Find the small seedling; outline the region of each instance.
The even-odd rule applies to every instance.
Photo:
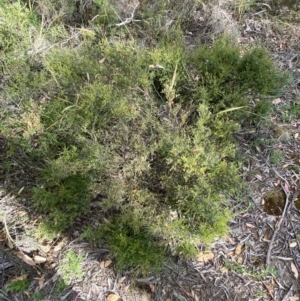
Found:
[[[25,278],[21,280],[11,280],[7,285],[7,292],[12,292],[21,293],[25,291],[28,287],[29,286],[29,282],[27,278]]]
[[[284,155],[282,151],[274,151],[270,158],[270,163],[273,164],[278,164],[282,159]]]
[[[225,267],[236,272],[237,273],[249,276],[254,278],[259,281],[264,280],[269,274],[276,276],[278,272],[277,271],[275,268],[271,268],[261,269],[253,271],[248,269],[246,266],[239,264],[235,262],[229,261],[224,261],[224,263]]]
[[[67,287],[67,284],[63,281],[65,280],[61,279],[56,283],[55,290],[55,292],[59,294]]]
[[[80,253],[79,255],[75,253],[75,252],[71,250],[66,253],[64,262],[60,265],[59,269],[61,274],[62,279],[66,282],[64,283],[69,283],[72,279],[79,280],[82,278],[83,274],[81,266],[83,259],[83,257]]]
[[[264,292],[261,290],[257,290],[256,292],[257,296],[262,297],[264,296]]]

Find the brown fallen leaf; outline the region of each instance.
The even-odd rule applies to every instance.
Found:
[[[12,280],[15,281],[21,281],[27,278],[28,274],[23,274],[25,275],[18,276],[13,278]]]
[[[197,294],[194,290],[191,290],[191,295],[194,300],[195,301],[199,301],[200,300]]]
[[[27,255],[20,251],[16,252],[17,257],[24,261],[26,263],[31,266],[35,266],[36,264],[32,258],[31,258]]]
[[[46,258],[38,255],[35,255],[33,259],[34,259],[34,260],[37,264],[46,262],[48,260]]]
[[[155,285],[151,283],[150,282],[149,286],[152,293],[156,292],[155,291]]]
[[[294,263],[292,261],[291,265],[291,269],[293,273],[295,278],[298,279],[299,274],[297,269]]]
[[[151,299],[148,293],[144,291],[143,291],[141,295],[141,301],[150,301]]]
[[[243,245],[242,244],[238,244],[235,249],[235,255],[237,255],[241,254]]]
[[[281,103],[283,101],[279,98],[277,98],[273,100],[272,103],[276,105],[277,104]]]
[[[200,262],[205,262],[205,263],[214,258],[214,253],[212,252],[207,252],[199,254],[197,258],[195,259]]]
[[[227,268],[224,266],[220,268],[220,271],[224,273],[228,273],[228,268]]]
[[[261,175],[257,174],[256,173],[256,178],[261,181],[263,180],[263,177]]]
[[[111,260],[106,260],[101,262],[100,263],[100,268],[106,268],[110,266],[112,262]]]
[[[46,253],[45,254],[49,252],[51,248],[51,246],[49,245],[43,245],[39,248],[41,248],[42,252]]]
[[[57,252],[61,250],[65,243],[63,240],[60,242],[55,246],[53,251],[56,253]]]
[[[44,285],[45,276],[44,273],[41,277],[37,277],[33,279],[38,280],[39,288],[40,289],[42,289]]]
[[[36,264],[34,260],[27,255],[25,253],[22,259],[24,262],[31,266],[35,266]]]
[[[231,244],[235,244],[233,240],[229,237],[227,237],[226,239],[226,243],[227,242]]]
[[[22,194],[20,193],[24,190],[25,186],[23,186],[18,192],[17,194],[20,195],[18,194]]]
[[[9,237],[7,235],[7,244],[10,249],[13,249],[14,245],[13,247],[13,243]]]
[[[122,301],[122,299],[117,295],[112,293],[107,296],[107,301]]]

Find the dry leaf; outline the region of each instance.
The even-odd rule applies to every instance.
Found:
[[[98,61],[100,62],[98,63],[103,64],[106,59],[107,58],[103,58]]]
[[[107,301],[122,301],[122,299],[117,295],[112,293],[107,296]]]
[[[299,135],[299,133],[297,133],[294,135],[295,139],[297,139]]]
[[[280,98],[277,98],[273,100],[272,103],[276,105],[277,104],[281,103],[282,102]]]
[[[44,257],[37,255],[35,255],[33,259],[34,259],[35,262],[39,264],[39,263],[43,263],[47,261],[48,260]]]
[[[284,185],[284,189],[286,193],[290,193],[289,185],[286,183]]]
[[[291,269],[293,273],[295,278],[298,279],[298,271],[294,263],[292,261],[291,265]]]
[[[20,195],[18,194],[22,194],[20,193],[24,190],[25,186],[23,186],[18,192],[17,194]]]
[[[263,240],[263,241],[268,242],[270,242],[271,241],[269,236],[268,232],[264,235]]]
[[[23,258],[24,253],[20,251],[18,251],[15,253],[18,258],[21,259]]]
[[[31,266],[35,266],[36,264],[34,260],[27,255],[25,253],[22,259],[24,262]]]
[[[169,298],[168,298],[164,301],[173,301]]]
[[[100,262],[100,268],[106,268],[110,266],[112,262],[111,260],[108,260]]]
[[[224,266],[220,268],[220,270],[221,272],[228,273],[228,268],[227,268]]]
[[[244,246],[242,244],[238,244],[235,249],[235,255],[237,255],[241,254],[242,250],[242,246]]]
[[[298,301],[299,299],[299,297],[297,296],[291,296],[289,297],[290,301]]]
[[[14,247],[12,242],[8,236],[7,238],[7,244],[10,249],[14,249],[12,248]]]
[[[141,297],[141,301],[150,301],[151,299],[148,293],[144,291],[143,293],[142,291]]]
[[[256,178],[261,181],[263,180],[263,177],[261,175],[257,174],[256,173]]]
[[[39,248],[41,248],[42,252],[47,253],[50,251],[51,247],[50,245],[44,245],[46,246],[43,245]]]
[[[293,248],[297,246],[297,242],[292,242],[292,244],[291,242],[289,246],[292,248]]]
[[[29,256],[25,254],[21,251],[17,251],[19,252],[16,252],[17,257],[24,261],[26,263],[31,266],[35,266],[36,264]]]
[[[238,257],[237,259],[237,263],[240,264],[244,263],[243,262],[243,258],[242,257]]]
[[[40,276],[42,277],[37,277],[33,279],[38,280],[39,288],[40,289],[42,289],[44,285],[45,275]]]
[[[199,301],[199,298],[194,290],[191,290],[191,296],[193,297],[194,301]]]
[[[247,223],[246,222],[246,226],[250,228],[255,228],[255,226],[253,224]]]
[[[156,292],[155,291],[155,287],[154,284],[150,283],[149,286],[152,293]]]
[[[233,240],[229,237],[227,237],[226,239],[226,243],[227,242],[230,244],[235,244]]]
[[[209,252],[207,253],[203,253],[199,254],[197,258],[196,259],[197,261],[202,262],[207,262],[212,259],[214,258],[214,254],[213,252]]]
[[[54,252],[57,252],[61,250],[64,244],[64,241],[62,241],[58,243],[54,248]]]
[[[12,280],[17,281],[21,281],[27,278],[28,274],[23,274],[25,275],[18,276],[13,278]]]
[[[229,251],[226,253],[227,257],[231,257],[235,254],[234,253],[233,251]]]
[[[159,64],[154,64],[156,65],[151,64],[150,63],[149,68],[154,69],[152,68],[164,69],[164,67]]]

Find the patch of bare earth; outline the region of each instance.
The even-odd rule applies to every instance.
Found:
[[[279,67],[293,75],[294,79],[287,91],[274,100],[274,112],[271,116],[271,123],[258,129],[247,128],[235,136],[242,154],[246,158],[243,170],[243,176],[249,184],[249,194],[241,200],[232,200],[235,217],[230,226],[230,232],[226,240],[217,240],[207,252],[199,245],[200,256],[195,260],[186,262],[172,257],[160,275],[148,275],[143,278],[137,278],[132,271],[117,273],[114,268],[114,263],[108,250],[99,248],[81,239],[75,229],[67,238],[59,237],[50,241],[40,241],[33,236],[30,231],[35,225],[35,221],[22,204],[22,200],[17,201],[6,192],[2,191],[0,202],[2,230],[0,237],[0,286],[5,290],[7,280],[24,275],[31,281],[28,291],[41,292],[45,301],[72,300],[76,301],[85,300],[131,301],[136,300],[192,300],[196,301],[205,300],[267,300],[294,301],[299,300],[300,290],[299,280],[300,264],[300,212],[296,207],[299,193],[300,147],[300,120],[295,118],[288,122],[282,120],[282,112],[290,102],[300,103],[300,25],[295,23],[283,24],[268,16],[268,7],[264,4],[257,12],[238,14],[233,0],[223,4],[207,5],[201,10],[195,11],[194,22],[187,33],[187,43],[192,46],[196,42],[209,40],[212,34],[226,32],[233,34],[244,45],[261,45],[267,47]],[[81,267],[84,275],[80,278],[72,277],[63,289],[56,290],[61,277],[60,264],[69,250],[83,257]],[[263,211],[266,193],[277,187],[282,190],[284,198],[284,206],[279,208],[281,214],[274,216]],[[0,300],[33,300],[31,295],[26,291],[20,294],[4,293],[0,290]],[[136,6],[135,2],[130,2],[130,9],[124,14],[119,15],[124,19]],[[270,160],[275,151],[281,152],[282,156],[277,160]],[[46,262],[37,262],[36,256],[44,258]]]

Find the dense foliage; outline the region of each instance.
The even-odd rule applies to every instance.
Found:
[[[198,242],[210,243],[214,238],[226,235],[227,224],[230,219],[230,196],[240,189],[239,163],[236,159],[236,146],[231,135],[240,129],[241,120],[251,120],[252,112],[256,116],[264,113],[269,101],[267,96],[278,92],[286,80],[275,67],[263,49],[244,51],[225,36],[212,45],[199,45],[195,51],[185,49],[180,28],[175,28],[161,37],[157,46],[142,47],[138,40],[119,38],[111,32],[100,35],[109,21],[110,10],[106,7],[99,22],[91,27],[78,29],[73,36],[55,21],[44,27],[38,14],[17,2],[6,1],[6,5],[0,8],[0,19],[9,16],[7,26],[0,29],[1,53],[4,73],[1,83],[4,88],[0,96],[2,108],[1,135],[7,143],[5,158],[1,163],[11,184],[13,174],[23,171],[23,181],[13,184],[25,186],[32,198],[32,206],[45,216],[45,222],[49,229],[61,231],[73,225],[77,217],[88,214],[93,221],[98,220],[99,225],[86,227],[82,235],[101,243],[106,241],[118,260],[118,267],[137,266],[147,269],[157,266],[169,251],[187,257],[195,256]],[[101,204],[96,217],[90,203],[96,200]],[[250,104],[249,98],[261,94],[260,104]],[[93,9],[105,9],[98,2],[94,1]]]

